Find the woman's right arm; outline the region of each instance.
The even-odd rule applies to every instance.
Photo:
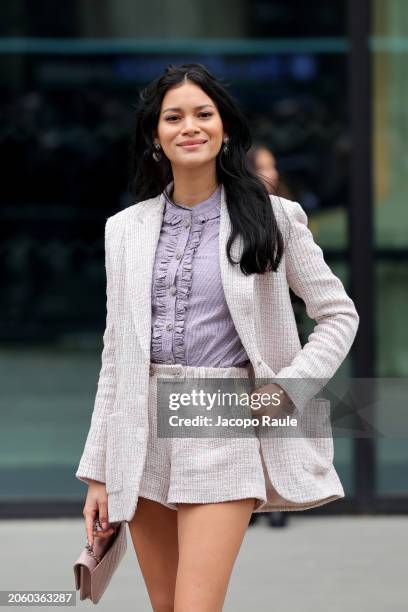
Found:
[[[108,523],[107,496],[105,484],[106,439],[106,424],[109,413],[113,410],[117,387],[115,355],[114,318],[114,301],[112,260],[110,246],[111,218],[108,218],[105,227],[105,258],[106,280],[106,325],[103,337],[103,347],[101,359],[101,366],[90,427],[77,471],[75,475],[80,480],[88,484],[88,492],[83,512],[86,523],[86,529],[89,543],[93,545],[93,520],[98,517],[102,526],[104,522]],[[101,533],[101,538],[113,532],[109,530]]]
[[[106,440],[107,442],[106,424],[108,415],[112,410],[116,395],[116,371],[114,325],[114,303],[111,254],[110,249],[110,224],[111,218],[108,219],[105,225],[105,257],[106,279],[106,325],[103,337],[103,347],[101,359],[101,366],[90,427],[77,471],[75,476],[84,482],[90,479],[105,483]]]

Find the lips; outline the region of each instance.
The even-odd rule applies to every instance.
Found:
[[[208,141],[201,139],[203,140],[190,140],[184,141],[177,146],[179,146],[188,148],[192,147],[190,148],[196,147],[202,144],[204,144]]]

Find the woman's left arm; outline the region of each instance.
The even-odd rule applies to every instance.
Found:
[[[276,381],[286,392],[301,414],[309,401],[333,376],[347,355],[353,343],[359,324],[359,317],[353,301],[347,294],[341,281],[331,270],[324,259],[322,249],[317,245],[309,228],[307,215],[299,203],[286,199],[285,209],[290,215],[290,233],[286,248],[286,274],[289,287],[304,301],[308,316],[317,322],[305,345],[297,354],[289,366],[282,368],[276,375]]]

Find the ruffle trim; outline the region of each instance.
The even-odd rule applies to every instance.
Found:
[[[193,259],[195,251],[200,242],[204,223],[204,219],[192,219],[191,232],[185,251],[181,274],[178,278],[175,317],[175,322],[173,330],[173,346],[175,361],[186,365],[184,337],[185,315],[192,284],[193,270]],[[167,318],[166,301],[167,292],[166,279],[168,268],[174,256],[179,234],[182,228],[181,221],[186,217],[170,212],[166,217],[166,222],[173,226],[174,232],[171,239],[165,246],[163,255],[157,269],[156,282],[155,286],[156,294],[157,315],[152,335],[152,358],[157,363],[163,362],[162,337]]]
[[[184,216],[180,214],[175,211],[174,212],[169,208],[167,208],[165,212],[163,220],[165,224],[168,224],[172,226],[176,226],[177,225],[182,221],[190,217],[187,217],[187,215]]]

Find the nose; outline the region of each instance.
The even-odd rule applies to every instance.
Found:
[[[194,119],[192,118],[186,117],[184,121],[183,126],[182,132],[184,133],[195,132],[199,131],[195,125]]]

